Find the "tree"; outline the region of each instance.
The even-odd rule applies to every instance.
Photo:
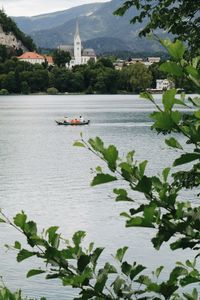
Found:
[[[153,30],[158,28],[166,30],[171,33],[176,37],[183,41],[186,41],[193,53],[199,54],[200,44],[200,39],[199,35],[200,23],[199,13],[200,5],[200,0],[193,1],[185,0],[178,0],[180,1],[172,0],[147,0],[131,0],[129,1],[125,1],[123,5],[119,9],[115,11],[115,14],[121,16],[125,14],[131,7],[135,7],[138,12],[138,14],[131,19],[131,23],[141,22],[147,19],[148,23],[140,33],[141,36],[144,36],[148,34]]]
[[[172,250],[190,248],[194,253],[194,260],[188,260],[184,263],[178,262],[169,274],[160,279],[160,275],[164,267],[160,266],[150,274],[143,265],[127,261],[125,257],[128,248],[124,247],[117,250],[114,256],[116,263],[99,264],[99,259],[103,252],[104,248],[94,247],[94,243],[90,243],[87,248],[82,242],[85,236],[85,232],[81,231],[76,232],[70,241],[62,238],[57,226],[51,227],[39,234],[36,222],[29,220],[24,212],[18,213],[12,221],[1,211],[0,223],[5,223],[13,227],[27,238],[28,249],[17,240],[12,247],[17,250],[17,261],[20,262],[33,256],[44,261],[44,268],[28,270],[27,277],[34,276],[40,274],[46,274],[47,279],[60,279],[64,286],[70,286],[79,290],[79,296],[75,299],[86,300],[90,299],[107,300],[131,299],[174,300],[198,300],[199,296],[197,288],[200,283],[200,273],[198,267],[200,244],[200,206],[193,205],[191,201],[186,202],[183,193],[185,189],[192,189],[199,198],[200,174],[200,97],[194,96],[193,98],[182,95],[178,98],[176,89],[172,89],[165,92],[162,97],[162,106],[159,106],[151,94],[143,92],[141,96],[155,105],[156,111],[151,114],[153,122],[152,129],[159,133],[168,135],[172,133],[182,137],[180,142],[173,136],[166,138],[165,143],[172,149],[178,150],[178,157],[174,160],[173,165],[164,169],[160,175],[148,175],[146,171],[147,161],[138,162],[134,156],[134,151],[129,151],[125,157],[120,157],[117,148],[113,145],[106,146],[102,140],[98,137],[85,141],[81,134],[81,140],[75,142],[75,146],[84,147],[99,157],[104,163],[104,168],[98,166],[91,184],[94,186],[111,182],[119,183],[113,190],[116,202],[126,201],[133,205],[129,210],[121,213],[126,220],[126,227],[145,227],[153,229],[154,236],[152,240],[153,245],[158,251],[163,244],[168,241]],[[198,58],[189,63],[184,60],[185,46],[178,41],[171,43],[167,42],[168,48],[172,56],[172,61],[163,63],[159,68],[171,76],[186,76],[200,88],[200,74],[196,70]],[[143,193],[144,199],[143,203],[137,203],[130,195],[135,192]],[[177,105],[190,111],[182,113],[176,109]],[[186,145],[191,144],[189,149]],[[187,286],[187,291],[183,290]]]
[[[59,67],[64,67],[67,63],[68,65],[71,59],[71,57],[70,53],[59,49],[56,49],[53,53],[53,60],[55,64]]]
[[[121,80],[122,88],[131,92],[139,93],[140,92],[151,86],[152,78],[151,72],[149,70],[144,64],[140,63],[136,63],[134,64],[123,68],[121,74]]]

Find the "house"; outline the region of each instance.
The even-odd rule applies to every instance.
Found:
[[[21,61],[23,61],[33,64],[37,64],[35,63],[40,64],[45,63],[45,61],[47,61],[49,65],[53,65],[53,60],[52,56],[46,55],[42,55],[35,52],[26,52],[24,53],[20,56],[16,57]]]
[[[167,79],[157,79],[156,82],[156,90],[162,90],[160,91],[165,90],[166,90],[174,87],[174,83]]]

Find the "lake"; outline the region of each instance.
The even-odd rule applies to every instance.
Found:
[[[0,193],[0,206],[10,218],[23,209],[27,213],[29,218],[37,222],[40,229],[58,225],[64,237],[70,238],[76,230],[87,230],[86,242],[94,241],[96,246],[107,247],[102,258],[102,263],[111,259],[117,248],[128,245],[130,249],[126,256],[131,260],[147,265],[151,271],[160,265],[166,265],[169,270],[174,261],[188,259],[189,251],[175,251],[172,256],[167,244],[158,252],[153,249],[150,239],[154,234],[153,230],[144,228],[125,228],[125,220],[119,216],[120,212],[128,210],[131,205],[126,203],[115,203],[112,192],[113,184],[108,184],[96,187],[89,187],[93,176],[91,169],[103,164],[98,158],[85,149],[72,146],[74,141],[80,138],[80,131],[85,139],[91,137],[100,136],[106,144],[116,144],[122,156],[132,149],[136,150],[136,160],[150,160],[147,169],[148,174],[157,173],[165,167],[170,165],[177,153],[170,151],[164,143],[164,137],[153,132],[150,127],[151,121],[148,116],[154,109],[150,102],[141,100],[138,95],[68,95],[64,96],[0,96],[0,176],[1,180]],[[72,299],[75,291],[69,288],[61,287],[61,283],[56,280],[45,281],[43,274],[26,280],[26,272],[31,268],[35,268],[40,264],[33,259],[16,264],[16,253],[12,251],[5,252],[4,244],[13,244],[15,240],[23,240],[18,232],[1,223],[0,246],[0,273],[8,287],[13,289],[21,288],[24,295],[35,297],[46,297],[50,299]],[[72,117],[81,115],[91,120],[91,125],[82,127],[65,126],[57,126],[54,120],[60,118],[65,115]],[[139,193],[134,195],[137,202],[142,201],[143,197]]]

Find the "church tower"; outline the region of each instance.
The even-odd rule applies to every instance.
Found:
[[[77,19],[76,25],[76,29],[74,37],[74,57],[75,63],[76,65],[80,65],[81,63],[81,40],[79,32],[79,26],[78,21]]]

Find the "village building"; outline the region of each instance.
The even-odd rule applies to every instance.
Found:
[[[53,60],[52,56],[46,55],[42,55],[35,52],[27,52],[23,53],[20,57],[19,55],[18,58],[20,61],[24,61],[32,64],[40,64],[45,63],[45,60],[49,65],[53,65]]]
[[[156,82],[156,90],[162,90],[160,91],[167,90],[174,87],[174,83],[171,81],[167,79],[157,79]]]
[[[97,59],[96,56],[94,49],[90,48],[83,49],[81,41],[81,39],[79,31],[79,25],[77,21],[76,25],[76,28],[74,38],[74,46],[70,45],[60,45],[58,48],[62,50],[70,52],[70,53],[72,56],[72,58],[69,64],[70,65],[66,64],[66,67],[71,69],[75,66],[78,65],[82,65],[87,64],[89,60],[93,60],[95,63]]]

